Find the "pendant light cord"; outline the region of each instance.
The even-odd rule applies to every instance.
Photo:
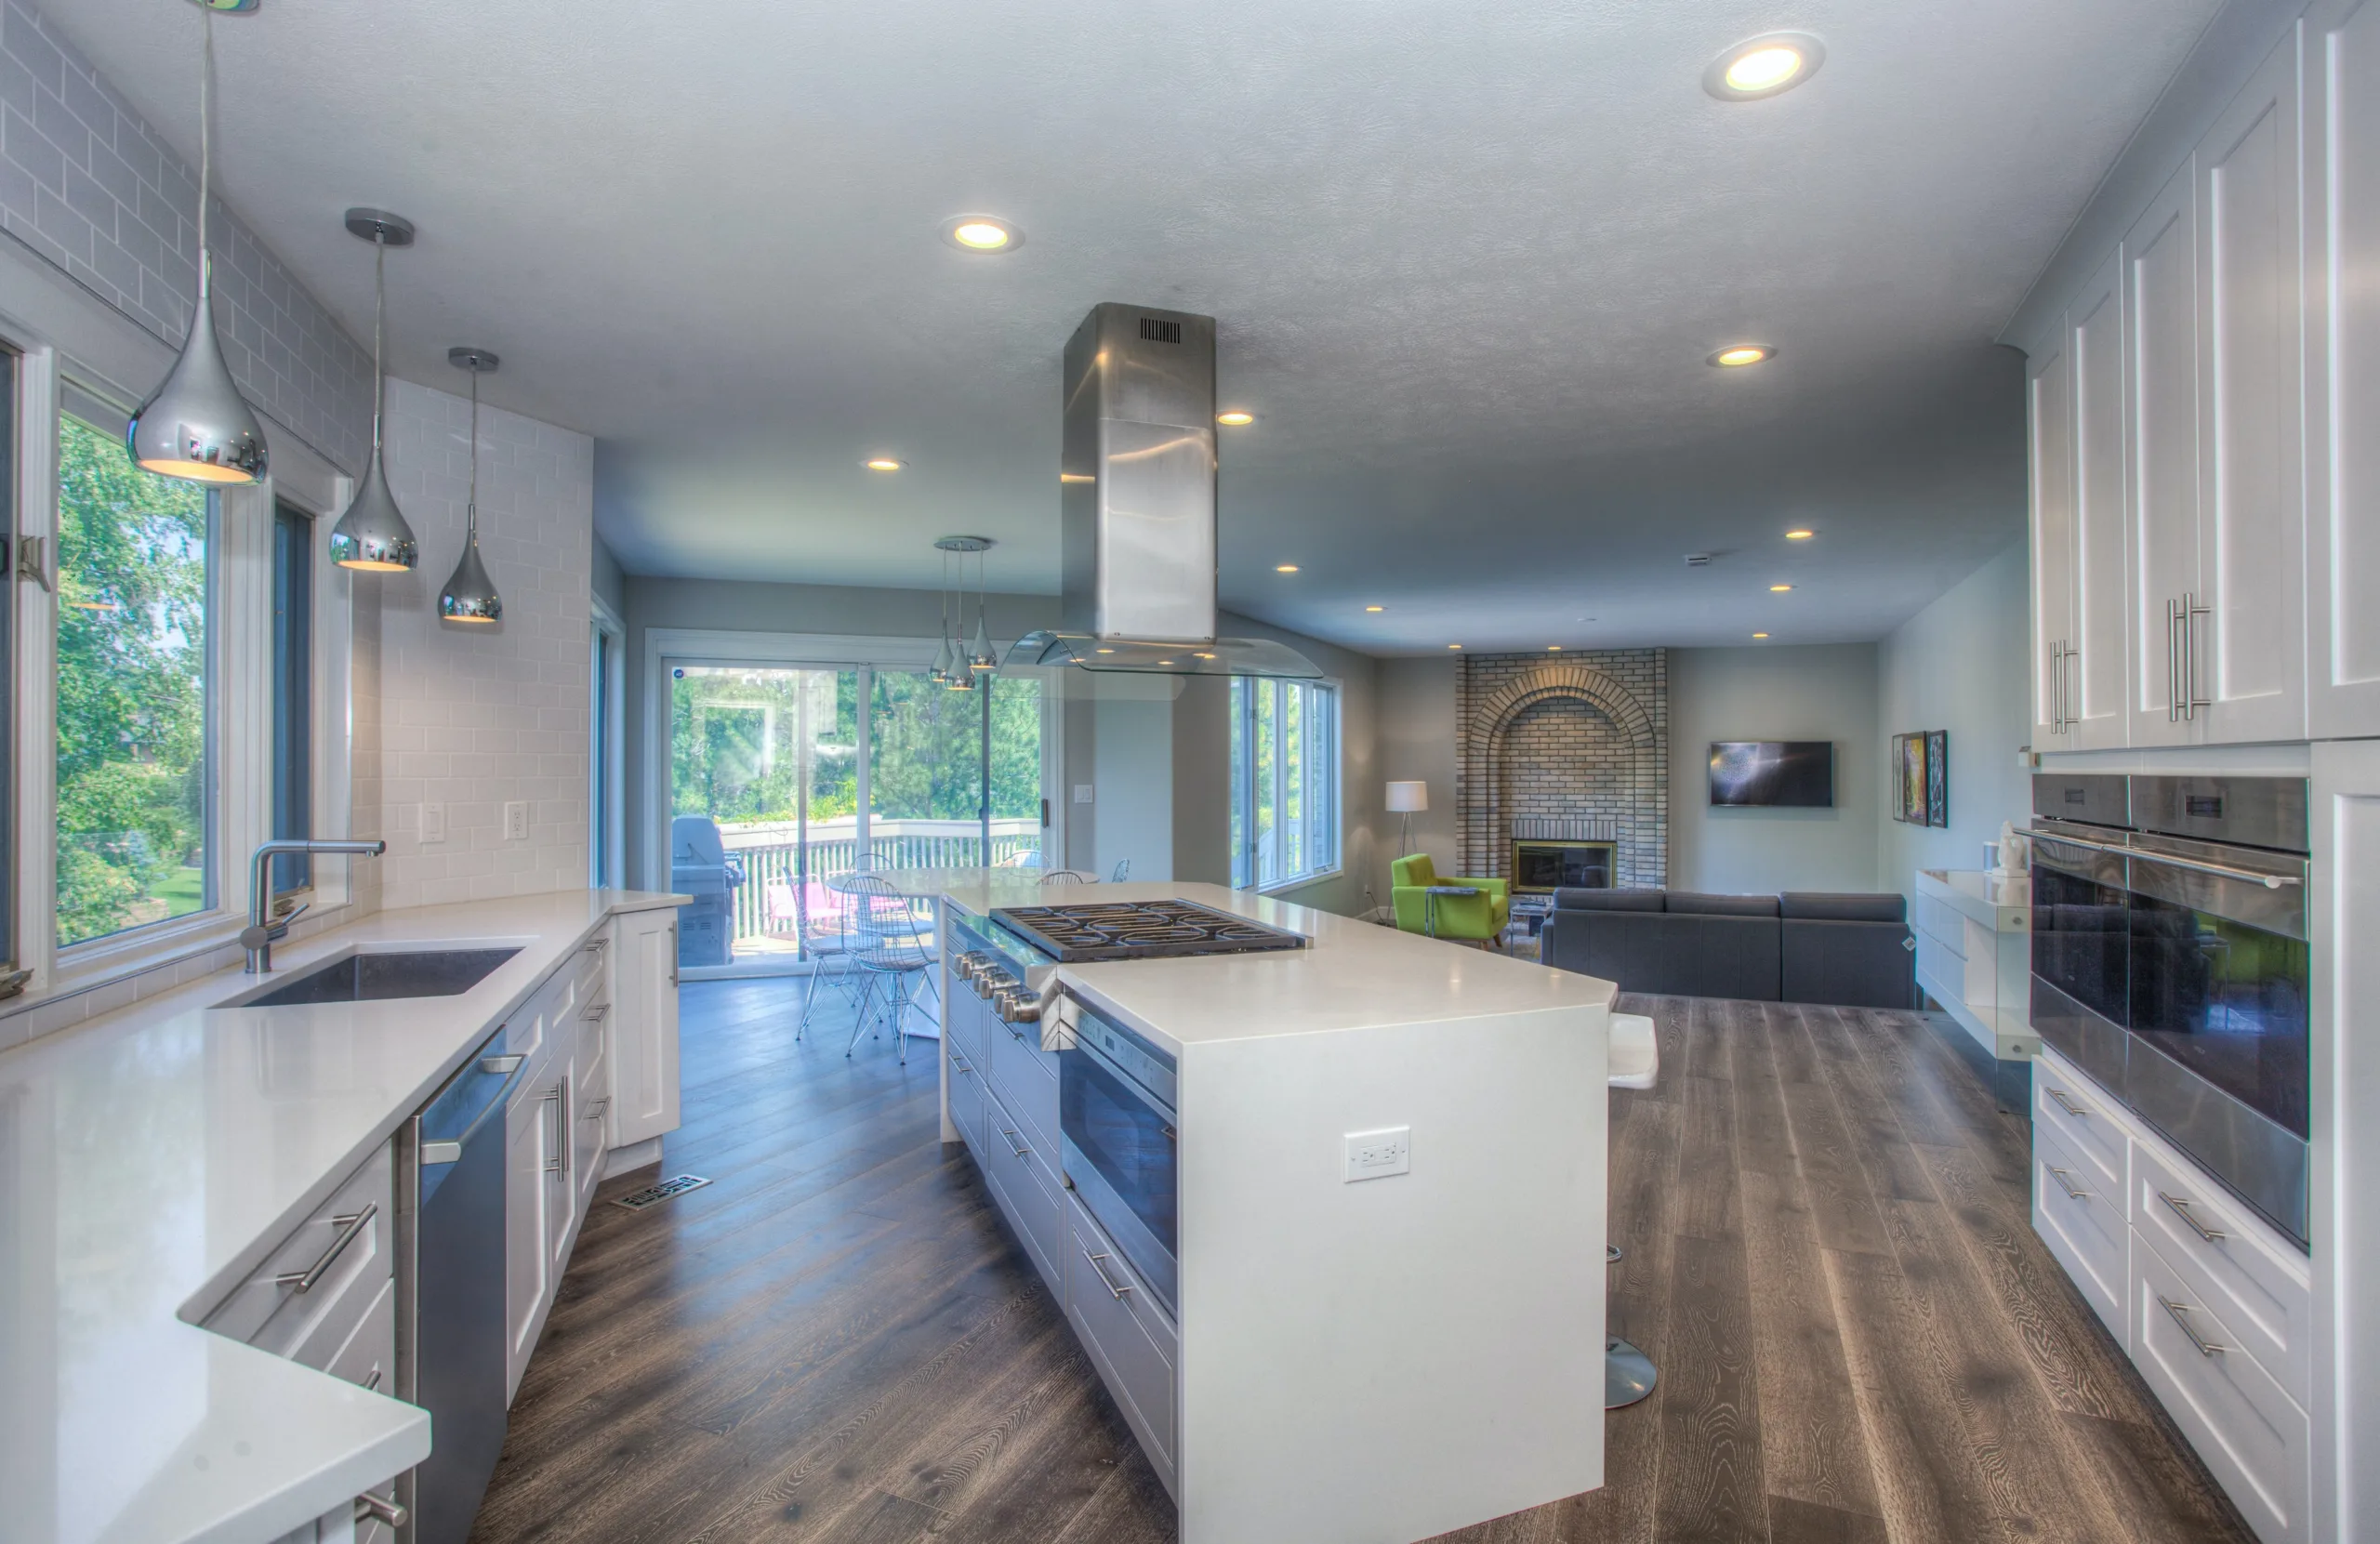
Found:
[[[203,30],[203,65],[201,86],[201,161],[197,228],[199,249],[199,294],[203,300],[211,293],[210,264],[207,247],[209,202],[211,182],[211,139],[212,92],[215,60],[212,27],[213,7],[202,0]]]
[[[385,263],[386,230],[376,226],[374,236],[376,254],[376,319],[374,362],[375,403],[373,418],[372,447],[376,460],[382,449],[385,372],[383,361],[385,341]]]
[[[480,373],[475,363],[471,373],[471,402],[469,463],[469,491],[467,508],[468,541],[474,550],[477,546],[476,483],[480,384]]]

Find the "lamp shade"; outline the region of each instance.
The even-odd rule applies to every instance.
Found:
[[[1392,781],[1387,783],[1385,809],[1389,812],[1407,813],[1426,812],[1428,808],[1426,781]]]

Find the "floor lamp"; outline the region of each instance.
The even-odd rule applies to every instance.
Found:
[[[1428,807],[1426,781],[1392,781],[1387,783],[1385,807],[1388,812],[1400,813],[1403,819],[1399,856],[1409,855],[1412,851],[1410,829],[1412,812],[1426,812]]]

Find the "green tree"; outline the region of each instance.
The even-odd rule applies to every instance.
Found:
[[[57,634],[58,937],[68,944],[195,908],[198,902],[166,894],[177,873],[204,862],[208,498],[204,490],[140,471],[129,463],[120,440],[67,417],[60,427]]]

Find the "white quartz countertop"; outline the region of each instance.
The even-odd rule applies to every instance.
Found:
[[[1300,950],[1059,965],[1058,975],[1095,1006],[1117,1015],[1177,1055],[1192,1045],[1511,1014],[1539,1010],[1608,1008],[1618,991],[1613,983],[1449,942],[1438,941],[1246,891],[1203,883],[1133,882],[1040,888],[1031,871],[976,870],[884,877],[918,893],[931,893],[977,917],[1001,906],[1181,898],[1306,935],[1311,946]]]
[[[1980,922],[2003,930],[2022,930],[2026,925],[2022,914],[2030,909],[2031,901],[2030,875],[1999,875],[1989,871],[1921,869],[1917,872],[1921,894],[1932,895]]]
[[[213,1009],[258,984],[233,970],[0,1055],[0,1541],[47,1544],[261,1544],[420,1460],[430,1445],[426,1412],[194,1327],[204,1314],[443,1084],[482,1038],[615,913],[678,905],[685,898],[653,892],[578,891],[389,912],[275,951],[278,976],[353,945],[517,946],[521,952],[468,992],[450,997],[263,1009]]]

